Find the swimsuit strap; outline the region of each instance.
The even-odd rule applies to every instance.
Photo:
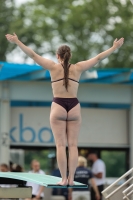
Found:
[[[51,81],[51,83],[56,82],[63,80],[65,79],[63,78],[53,81]],[[68,78],[68,79],[78,83],[80,82],[71,78]],[[68,66],[69,68],[71,66],[71,62]],[[63,64],[61,64],[63,68],[64,68]]]
[[[51,83],[56,82],[57,82],[65,79],[63,78],[53,81],[51,81]],[[80,82],[71,78],[68,78],[68,79],[78,83]]]
[[[51,83],[59,81],[65,79],[63,78],[53,81],[51,81]]]
[[[78,83],[80,82],[71,78],[68,78],[68,79],[76,82]]]

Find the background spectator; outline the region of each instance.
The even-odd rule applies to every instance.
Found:
[[[26,186],[27,185],[28,186],[32,186],[32,199],[35,199],[33,200],[38,199],[36,200],[40,199],[43,199],[44,195],[44,186],[42,186],[38,184],[31,182],[27,182]],[[43,170],[40,169],[40,164],[37,160],[33,160],[31,163],[31,168],[32,170],[28,172],[30,173],[34,173],[43,174],[43,175],[45,174]]]
[[[105,182],[106,170],[105,164],[102,160],[98,158],[98,156],[97,152],[93,151],[95,152],[91,152],[88,156],[89,161],[92,162],[92,172],[97,186],[100,194],[100,200],[102,200],[102,196],[101,192],[103,191]],[[95,195],[93,188],[91,188],[91,200],[96,200]]]
[[[78,158],[78,166],[75,173],[74,180],[75,181],[88,185],[88,188],[77,188],[69,189],[69,198],[70,200],[72,196],[72,200],[77,200],[81,199],[86,200],[90,200],[90,190],[89,181],[90,181],[93,188],[94,188],[96,199],[98,200],[100,199],[100,195],[98,191],[98,189],[95,183],[95,181],[93,177],[92,172],[86,167],[87,165],[87,161],[84,157],[80,156]]]
[[[0,165],[0,171],[3,172],[8,172],[9,170],[9,169],[8,165],[3,163],[3,164]]]
[[[14,163],[13,165],[12,163],[12,172],[23,172],[23,168],[18,164]]]
[[[0,165],[0,172],[8,172],[9,170],[9,168],[7,164],[4,163]],[[7,188],[11,187],[11,185],[9,184],[0,184],[0,187]]]

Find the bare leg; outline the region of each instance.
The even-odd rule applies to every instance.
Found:
[[[78,103],[78,105],[74,107],[74,108],[70,110],[68,114],[67,129],[68,146],[69,154],[69,163],[68,161],[69,171],[68,184],[71,185],[75,184],[73,183],[75,170],[76,170],[78,162],[78,150],[77,146],[78,140],[78,136],[80,128],[81,120],[80,106]]]
[[[66,149],[67,140],[66,135],[66,125],[67,113],[64,108],[57,104],[53,102],[52,104],[50,118],[50,122],[52,130],[54,135],[56,146],[57,161],[60,172],[61,173],[62,181],[57,184],[63,185],[67,185],[67,166]]]

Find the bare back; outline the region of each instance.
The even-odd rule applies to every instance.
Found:
[[[69,79],[68,84],[68,92],[66,89],[64,84],[63,86],[63,81],[65,80],[62,80],[55,82],[52,83],[53,95],[54,97],[58,97],[69,98],[77,97],[77,93],[79,84],[78,83],[74,81]],[[54,81],[64,78],[64,70],[61,64],[59,63],[57,64],[55,64],[53,69],[51,70],[50,71],[51,77],[51,81]],[[81,73],[77,70],[77,68],[76,64],[71,64],[71,66],[69,68],[69,75],[68,77],[77,81],[79,81]]]

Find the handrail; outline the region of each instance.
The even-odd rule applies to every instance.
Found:
[[[122,198],[124,199],[126,198],[133,193],[133,190],[131,191]]]
[[[120,189],[131,181],[133,180],[133,176],[132,176],[122,184],[113,191],[111,191],[108,195],[107,191],[108,193],[110,189],[117,184],[118,184],[119,181],[125,178],[133,172],[133,168],[132,168],[123,175],[119,178],[113,183],[105,189],[102,191],[102,196],[103,194],[104,198],[109,200],[110,197],[120,190]],[[122,198],[129,200],[128,196],[129,196],[131,192],[130,191],[127,195],[126,192],[129,191],[132,187],[133,189],[133,184],[131,185],[123,191],[123,193],[124,197]]]
[[[123,191],[123,195],[124,194],[133,187],[133,184],[131,184],[128,188]]]
[[[112,192],[106,197],[108,199],[109,198],[120,189],[128,183],[133,179],[133,177],[132,177],[126,181]]]

